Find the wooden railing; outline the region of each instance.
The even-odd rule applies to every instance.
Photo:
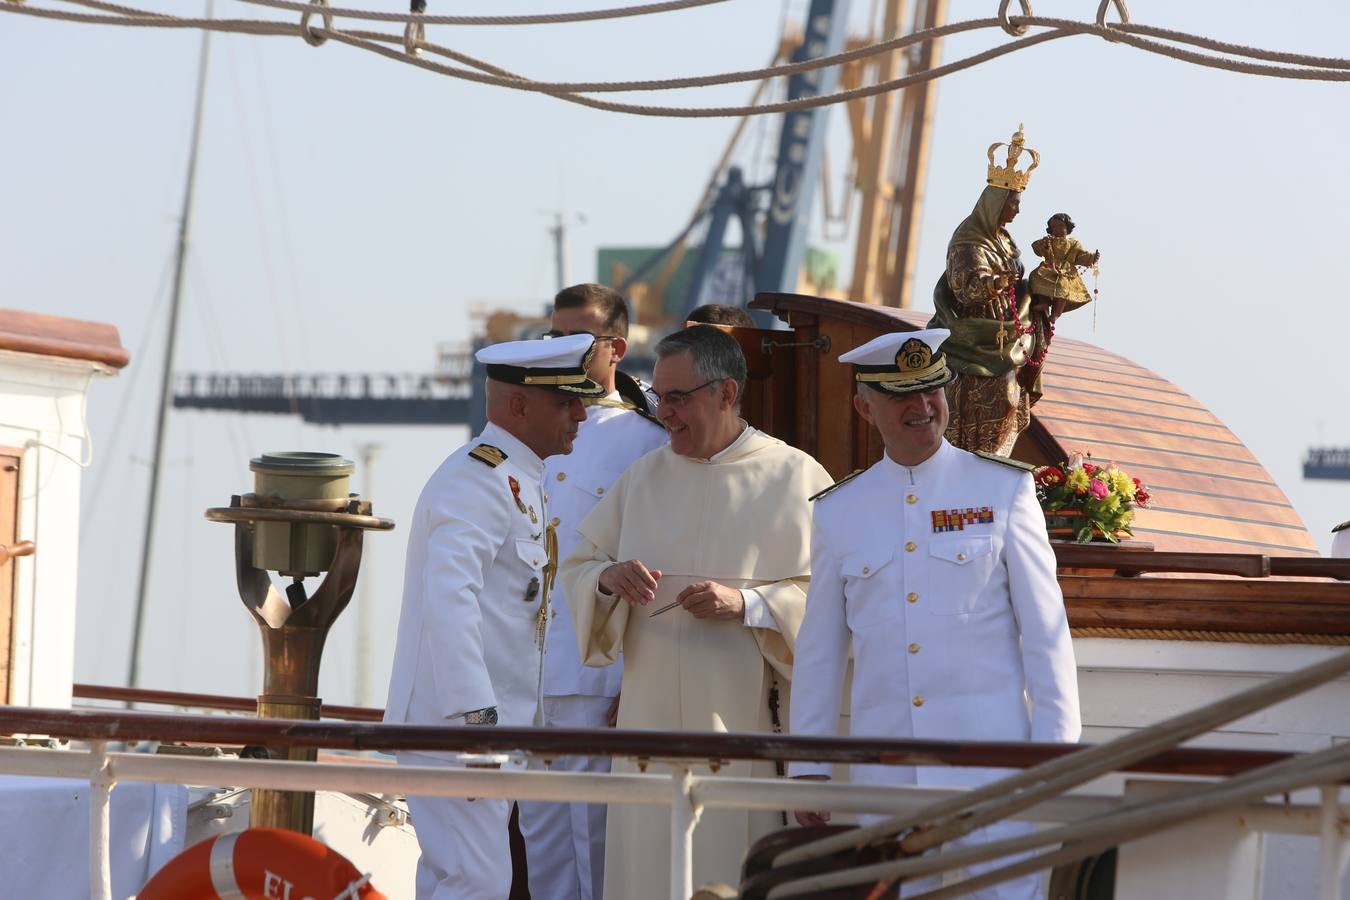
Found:
[[[143,712],[0,707],[0,735],[37,735],[68,740],[134,742],[138,741],[189,742],[228,746],[308,747],[357,751],[444,751],[470,753],[521,751],[545,758],[576,754],[623,756],[645,760],[800,760],[855,764],[924,765],[1025,768],[1083,749],[1086,745],[1030,743],[911,740],[639,730],[400,725],[147,713]],[[1277,751],[1180,748],[1157,754],[1125,770],[1178,775],[1230,776],[1295,755]]]
[[[1213,574],[1255,578],[1274,576],[1321,577],[1350,582],[1350,559],[1282,556],[1269,556],[1260,554],[1167,552],[1099,544],[1081,544],[1052,542],[1059,566],[1064,569],[1089,569],[1113,571],[1121,576],[1133,576],[1148,573]]]

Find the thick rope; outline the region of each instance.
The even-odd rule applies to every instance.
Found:
[[[621,92],[667,90],[745,82],[792,75],[892,52],[919,43],[968,31],[990,28],[1002,24],[999,18],[949,23],[831,55],[756,69],[702,76],[617,82],[542,82],[510,73],[438,45],[419,41],[418,47],[532,85],[527,89],[545,92]],[[1081,28],[1077,33],[1091,33],[1113,40],[1117,36],[1111,32],[1122,30],[1174,42],[1185,43],[1222,53],[1300,66],[1327,68],[1350,68],[1350,60],[1267,50],[1229,43],[1173,30],[1140,25],[1095,26],[1072,20],[1038,17],[1018,17],[1017,22],[1050,26],[1068,30]],[[65,0],[65,2],[133,15],[161,16],[97,0]],[[349,31],[354,36],[377,41],[392,41],[392,36],[379,32]],[[425,25],[429,19],[412,16],[404,18]],[[326,9],[326,16],[340,16],[341,10]],[[169,16],[162,16],[179,22],[188,21]],[[294,4],[304,9],[306,4]]]
[[[1136,640],[1202,641],[1213,642],[1259,644],[1299,644],[1337,646],[1350,645],[1350,635],[1326,635],[1291,633],[1255,633],[1203,630],[1103,627],[1071,627],[1071,636],[1077,638],[1102,638]]]
[[[827,95],[762,104],[750,107],[674,107],[628,104],[601,100],[576,94],[560,94],[543,88],[535,82],[521,82],[451,67],[418,57],[410,58],[396,50],[377,45],[342,32],[328,32],[331,39],[425,69],[480,83],[548,94],[598,110],[653,117],[686,118],[719,118],[767,114],[826,106],[885,93],[939,78],[1036,44],[1068,36],[1065,32],[1049,31],[984,51],[962,60],[889,81]]]
[[[265,35],[299,35],[316,46],[327,38],[448,76],[498,87],[542,93],[594,109],[637,115],[680,118],[735,117],[814,108],[868,97],[932,80],[1045,41],[1077,34],[1090,34],[1186,62],[1249,74],[1323,81],[1350,81],[1350,60],[1279,53],[1224,43],[1179,32],[1129,24],[1103,25],[1043,17],[1014,17],[1010,21],[1016,25],[1043,26],[1052,30],[1004,44],[955,62],[888,81],[823,96],[739,107],[669,107],[619,103],[581,96],[579,91],[662,90],[713,85],[793,73],[856,59],[952,33],[1002,25],[998,19],[973,20],[932,29],[825,58],[756,70],[690,78],[635,82],[551,83],[533,81],[447,48],[398,35],[367,32],[344,32],[334,29],[266,21],[186,19],[152,13],[97,0],[71,0],[67,2],[122,14],[99,17],[0,2],[0,10],[95,24],[141,25],[151,27],[195,28]],[[1220,58],[1173,47],[1137,35],[1146,34],[1235,54],[1297,64],[1273,66]],[[345,12],[317,4],[292,3],[288,0],[245,0],[320,14],[326,19]],[[448,66],[413,55],[421,49],[473,67],[476,71]],[[403,52],[378,45],[378,40],[399,45]],[[670,3],[628,9],[673,8]]]
[[[405,23],[421,22],[425,25],[482,26],[559,24],[606,20],[649,15],[719,4],[729,0],[666,0],[662,2],[634,6],[567,13],[505,16],[431,16],[418,13],[388,13],[357,9],[329,8],[324,11],[334,17]],[[302,13],[316,11],[310,4],[293,0],[239,0],[239,2]]]

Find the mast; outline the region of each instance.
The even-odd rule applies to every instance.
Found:
[[[146,513],[127,684],[136,688],[140,672],[140,655],[144,616],[147,603],[158,494],[162,477],[163,457],[168,411],[172,402],[173,372],[191,221],[209,54],[210,30],[203,30],[202,37],[194,115],[182,211],[180,219],[171,303],[161,378],[161,386],[151,467],[151,482]],[[207,0],[205,18],[213,16],[213,0]]]

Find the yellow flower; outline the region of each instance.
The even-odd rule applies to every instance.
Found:
[[[1087,493],[1090,477],[1080,468],[1076,468],[1071,470],[1067,473],[1066,480],[1066,486],[1076,493]]]
[[[1107,470],[1106,474],[1110,485],[1114,492],[1124,497],[1132,497],[1134,492],[1134,487],[1131,477],[1119,469],[1112,467]]]
[[[1112,493],[1107,496],[1103,502],[1103,508],[1108,514],[1117,512],[1120,508],[1121,504],[1120,494]]]

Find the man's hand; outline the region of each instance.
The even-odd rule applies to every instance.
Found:
[[[743,619],[745,612],[743,596],[740,591],[712,581],[703,581],[686,587],[677,597],[677,601],[697,619]]]
[[[640,560],[630,560],[612,565],[601,572],[598,582],[601,592],[610,595],[617,595],[633,606],[646,605],[654,600],[657,583],[661,577],[660,570],[649,570]]]
[[[614,697],[610,705],[607,714],[607,723],[609,727],[614,728],[617,724],[621,694]]]
[[[794,816],[798,824],[803,827],[808,827],[828,824],[830,820],[830,813],[823,811],[795,811]],[[795,780],[829,781],[829,776],[814,774],[809,775],[793,776]]]

